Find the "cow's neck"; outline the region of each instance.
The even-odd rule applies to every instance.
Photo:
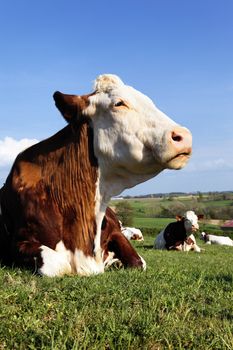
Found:
[[[97,227],[95,241],[95,253],[96,257],[99,257],[101,253],[100,241],[101,233],[101,226],[103,218],[105,214],[106,209],[112,197],[118,195],[127,188],[133,187],[134,185],[146,180],[144,176],[143,181],[141,175],[132,177],[129,179],[125,178],[114,172],[111,173],[110,166],[105,173],[104,169],[100,165],[98,173],[99,174],[97,183],[96,184],[96,192],[95,205],[96,221]],[[105,174],[111,174],[110,176]]]
[[[100,186],[99,184],[102,202],[106,204],[113,197],[121,194],[125,190],[133,187],[141,183],[150,179],[155,176],[163,170],[161,168],[153,174],[137,174],[129,172],[125,168],[123,174],[118,168],[114,168],[110,163],[107,169],[101,167],[100,163],[100,171],[99,169],[100,175]]]
[[[92,130],[87,122],[79,126],[79,128],[75,130],[69,125],[64,129],[53,137],[41,145],[49,151],[47,156],[39,156],[38,161],[42,167],[43,179],[45,184],[50,190],[51,199],[57,206],[62,214],[64,222],[64,238],[68,245],[73,246],[80,250],[86,255],[93,255],[94,241],[98,224],[96,217],[96,213],[95,202],[96,192],[96,184],[98,180],[98,166],[92,146],[93,142]],[[56,140],[56,146],[53,150],[50,146],[55,144]]]

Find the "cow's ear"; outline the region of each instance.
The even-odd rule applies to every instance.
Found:
[[[203,219],[204,217],[204,215],[202,214],[198,214],[200,215],[197,215],[199,220]]]
[[[177,221],[181,221],[182,220],[182,216],[180,215],[176,215],[176,219]]]
[[[87,99],[82,97],[82,96],[64,94],[58,91],[54,93],[53,98],[54,98],[56,107],[57,107],[63,116],[65,120],[69,123],[74,120],[79,119],[82,115],[82,110],[87,107]]]

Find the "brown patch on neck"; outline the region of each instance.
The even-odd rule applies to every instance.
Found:
[[[98,164],[94,154],[93,145],[93,131],[87,120],[78,123],[75,129],[69,125],[50,138],[31,147],[19,155],[8,179],[8,183],[12,181],[14,192],[20,198],[12,202],[18,212],[19,222],[17,223],[20,240],[24,240],[30,237],[36,237],[37,241],[54,249],[57,243],[62,240],[67,248],[74,252],[76,248],[82,250],[84,254],[93,256],[94,240],[96,233],[95,202],[96,186],[98,175]]]
[[[94,241],[96,230],[95,205],[96,184],[98,175],[97,172],[97,160],[95,159],[94,152],[92,148],[93,140],[92,130],[87,122],[80,125],[79,129],[75,131],[74,137],[71,143],[64,148],[56,152],[54,160],[44,167],[43,172],[43,176],[46,184],[49,189],[52,200],[56,203],[63,217],[63,222],[64,242],[67,248],[73,250],[76,248],[82,250],[87,255],[93,255]]]

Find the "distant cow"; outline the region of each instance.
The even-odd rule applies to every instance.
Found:
[[[145,241],[142,233],[141,230],[133,227],[127,227],[121,226],[121,230],[124,236],[129,240]]]
[[[60,92],[54,94],[55,104],[67,122],[67,126],[51,137],[32,146],[17,156],[6,182],[0,192],[0,205],[1,209],[0,224],[0,257],[3,262],[16,265],[35,266],[40,274],[50,276],[59,276],[69,273],[83,275],[102,273],[104,269],[104,250],[101,245],[101,228],[106,208],[111,197],[118,195],[125,189],[152,178],[165,169],[180,169],[185,165],[191,154],[192,142],[191,132],[178,125],[159,110],[148,97],[126,85],[116,75],[101,75],[96,79],[93,92],[87,95],[66,95]],[[112,247],[118,252],[125,249],[118,240],[113,242]]]
[[[204,232],[202,232],[200,236],[201,239],[205,241],[205,243],[210,244],[224,245],[229,246],[233,246],[233,240],[230,238],[226,236],[219,236],[215,235],[207,234]]]
[[[196,243],[195,237],[192,233],[199,229],[198,220],[198,216],[192,211],[187,211],[183,217],[177,217],[177,221],[171,223],[157,235],[154,245],[154,249],[180,250],[187,251],[192,250],[200,252],[201,250]]]

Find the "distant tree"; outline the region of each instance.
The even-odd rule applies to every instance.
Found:
[[[128,201],[124,200],[123,200],[119,202],[115,205],[117,216],[124,226],[132,226],[133,222],[133,209],[131,205]]]
[[[202,201],[203,199],[203,194],[200,192],[198,192],[197,195],[198,196],[197,199],[198,201]]]

